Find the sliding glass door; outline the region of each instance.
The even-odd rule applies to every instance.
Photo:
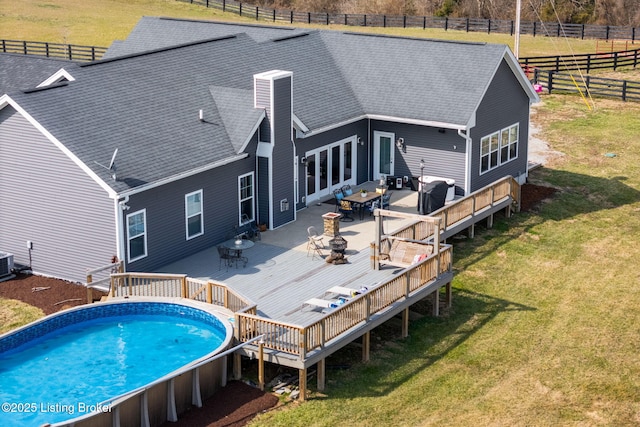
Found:
[[[324,197],[331,195],[333,190],[341,187],[346,184],[355,184],[355,170],[356,164],[355,145],[355,136],[305,153],[306,161],[306,204],[315,202]]]

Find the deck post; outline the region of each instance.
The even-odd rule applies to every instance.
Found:
[[[452,289],[451,282],[447,282],[445,286],[445,291],[446,291],[445,295],[446,307],[449,308],[452,306]]]
[[[435,318],[439,316],[439,288],[432,293],[433,297],[433,310],[432,314]]]
[[[213,284],[209,281],[206,286],[206,301],[208,304],[212,304],[212,292]]]
[[[367,363],[370,359],[370,331],[368,331],[363,334],[362,339],[362,361]]]
[[[380,270],[380,262],[379,264],[380,256],[380,250],[382,234],[382,219],[377,209],[374,212],[376,228],[375,226],[375,237],[374,244],[375,242],[373,258],[374,263],[373,270]]]
[[[493,227],[494,214],[492,212],[487,218],[487,228],[490,229]]]
[[[409,334],[409,309],[407,306],[402,312],[402,338],[407,338]]]
[[[319,360],[317,364],[317,390],[320,391],[324,391],[325,387],[326,377],[326,359],[322,358],[324,359]]]
[[[305,368],[303,369],[299,369],[299,383],[300,401],[305,401],[306,399],[307,387],[306,383],[307,381],[307,369]]]
[[[92,275],[88,273],[86,281],[87,287],[87,303],[89,304],[93,303],[93,298],[92,289],[90,286],[90,285],[92,282]]]
[[[188,298],[188,289],[187,278],[185,275],[181,280],[181,297],[184,298]]]

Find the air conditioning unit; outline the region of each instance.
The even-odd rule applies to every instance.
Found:
[[[11,254],[0,252],[0,278],[10,275],[12,271],[13,267],[13,254]]]

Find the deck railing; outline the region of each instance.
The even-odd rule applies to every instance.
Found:
[[[223,307],[235,312],[256,313],[256,305],[247,298],[233,291],[225,285],[211,281],[206,281],[189,278],[185,275],[180,274],[148,273],[120,273],[111,275],[111,283],[109,295],[113,297],[143,296],[164,297],[178,297],[196,300]]]
[[[518,205],[520,200],[520,186],[512,176],[507,176],[461,199],[455,201],[428,215],[429,217],[441,219],[441,233],[445,232],[462,221],[470,218],[497,204],[502,202],[509,197]],[[394,231],[386,236],[393,238],[401,238],[417,240],[426,240],[432,238],[434,232],[434,228],[433,224],[423,221],[416,221]],[[380,244],[383,246],[384,242]]]
[[[434,283],[444,273],[452,271],[452,247],[444,244],[439,254],[409,267],[399,274],[385,281],[364,293],[351,299],[313,323],[303,326],[290,324],[246,313],[235,313],[236,339],[242,343],[259,335],[264,335],[264,347],[270,349],[296,355],[303,361],[309,352],[323,347],[330,341],[360,323],[369,321],[372,317],[382,313],[395,303],[405,299],[415,292]]]

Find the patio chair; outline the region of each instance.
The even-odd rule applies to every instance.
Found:
[[[311,252],[312,256],[312,260],[315,259],[316,255],[320,257],[321,259],[323,256],[322,249],[324,247],[323,243],[318,241],[311,236],[308,236],[307,249],[307,255],[308,257]],[[322,244],[322,247],[320,245]]]
[[[393,193],[394,192],[384,192],[381,198],[381,208],[384,209],[389,209],[390,207],[390,199]]]
[[[347,184],[343,186],[340,189],[344,196],[349,196],[353,194],[353,191],[350,185]]]
[[[343,198],[344,196],[344,194],[341,189],[334,189],[333,192],[336,204],[335,212],[338,212]]]
[[[349,201],[341,200],[340,205],[338,210],[343,216],[339,219],[342,221],[354,221],[354,219],[352,215],[354,211],[353,207]]]
[[[235,257],[231,254],[229,249],[223,246],[218,246],[217,248],[220,262],[219,265],[219,271],[221,268],[223,260],[224,261],[228,272],[228,268],[232,261],[236,259],[236,257]]]
[[[317,243],[317,245],[323,248],[325,247],[323,242],[324,236],[319,234],[315,227],[310,225],[307,229],[308,236],[309,238]]]

